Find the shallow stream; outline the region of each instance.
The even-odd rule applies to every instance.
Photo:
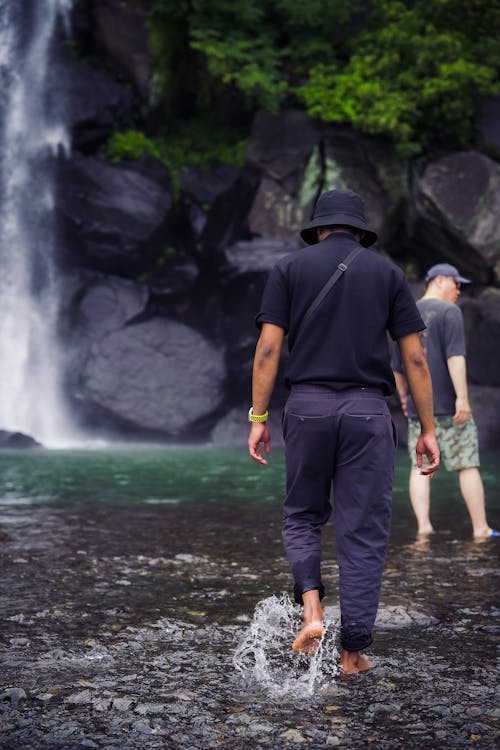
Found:
[[[500,540],[474,543],[455,477],[444,472],[433,481],[432,519],[437,532],[426,542],[418,542],[407,494],[407,457],[398,456],[392,530],[375,641],[369,653],[378,664],[374,672],[345,679],[338,676],[336,587],[337,578],[332,527],[324,531],[324,570],[328,627],[317,658],[293,656],[289,646],[300,621],[300,610],[289,602],[290,580],[280,540],[283,457],[279,451],[265,470],[249,461],[243,451],[200,448],[125,448],[116,450],[0,453],[1,628],[0,743],[1,750],[49,750],[165,748],[328,748],[494,748],[499,738],[498,664],[495,660],[500,631]],[[499,487],[500,470],[496,454],[481,456],[490,524],[500,527]]]

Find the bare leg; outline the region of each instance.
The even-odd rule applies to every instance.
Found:
[[[433,528],[431,524],[429,515],[430,509],[430,477],[419,474],[419,469],[412,469],[410,474],[409,485],[409,491],[411,503],[417,520],[419,535],[427,535],[433,532]]]
[[[491,533],[491,529],[488,525],[485,512],[484,489],[481,477],[478,469],[475,467],[471,468],[466,468],[459,471],[459,478],[460,488],[470,516],[473,528],[473,534],[475,538],[483,538],[488,537]]]
[[[303,617],[303,625],[292,646],[292,651],[310,655],[314,655],[318,648],[320,640],[324,632],[323,617],[323,611],[320,602],[318,589],[305,592],[302,596],[304,608]]]
[[[375,663],[369,659],[365,655],[360,652],[354,652],[343,650],[341,652],[341,673],[344,675],[354,674],[371,669],[375,667]]]

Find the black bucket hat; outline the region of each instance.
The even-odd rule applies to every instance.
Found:
[[[352,191],[331,190],[321,194],[316,203],[313,215],[310,221],[300,232],[301,237],[308,245],[317,244],[317,227],[335,224],[347,225],[363,231],[365,234],[359,243],[365,247],[371,246],[377,239],[377,234],[367,228],[364,212],[364,202],[358,194]]]

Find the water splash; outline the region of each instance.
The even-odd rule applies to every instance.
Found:
[[[47,79],[59,23],[67,28],[71,0],[16,0],[16,3],[0,1],[0,79],[3,100],[0,104],[0,297],[2,304],[0,323],[0,428],[28,433],[47,445],[66,445],[76,438],[64,401],[61,376],[62,369],[56,334],[59,293],[54,258],[54,156],[69,149],[68,132],[60,117],[50,113],[47,104]]]
[[[313,657],[293,653],[290,646],[302,624],[302,608],[293,604],[287,594],[283,594],[279,597],[273,596],[259,602],[255,609],[253,619],[238,646],[233,657],[233,666],[249,682],[257,683],[273,698],[281,698],[287,696],[294,698],[307,698],[317,692],[326,681],[331,681],[339,672],[339,655],[335,645],[336,629],[334,621],[325,616],[325,630],[316,653]]]

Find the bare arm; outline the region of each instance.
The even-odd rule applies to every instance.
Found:
[[[440,456],[435,434],[433,407],[432,383],[424,351],[418,333],[413,333],[398,340],[399,347],[405,370],[406,378],[417,412],[421,427],[421,433],[416,445],[417,465],[422,474],[433,475],[439,465]],[[423,469],[423,458],[425,454],[430,464]]]
[[[407,418],[408,415],[407,403],[408,389],[408,384],[406,378],[404,374],[395,370],[393,371],[396,385],[396,389],[399,397],[401,406],[403,413]]]
[[[471,410],[468,395],[466,368],[466,361],[464,356],[460,355],[448,357],[447,362],[448,370],[452,381],[456,396],[455,413],[453,417],[453,421],[458,424],[464,423],[471,417]]]
[[[256,348],[253,367],[252,390],[252,406],[254,414],[261,415],[266,413],[273,390],[278,370],[283,340],[285,332],[283,328],[265,322],[262,327],[261,333]],[[252,423],[248,440],[249,454],[256,461],[262,464],[268,463],[262,456],[259,450],[260,443],[264,444],[265,453],[269,455],[271,448],[271,437],[267,423]]]

